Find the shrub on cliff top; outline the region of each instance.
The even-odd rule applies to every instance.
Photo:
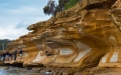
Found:
[[[64,10],[66,10],[76,5],[80,0],[71,0],[67,3],[65,3],[64,8]]]
[[[43,8],[44,13],[47,15],[56,15],[57,12],[68,9],[76,5],[80,0],[58,0],[58,5],[56,4],[54,0],[49,0],[47,5]]]

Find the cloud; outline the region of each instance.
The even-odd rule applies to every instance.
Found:
[[[50,16],[47,16],[43,18],[37,17],[30,18],[20,21],[20,23],[17,19],[15,22],[13,20],[15,19],[11,19],[11,20],[7,22],[7,20],[5,23],[5,20],[3,24],[5,24],[0,27],[0,39],[10,39],[11,40],[16,39],[23,35],[27,34],[29,32],[26,28],[30,25],[38,22],[46,20],[48,18],[50,18]],[[9,25],[6,24],[10,23],[9,24]]]
[[[32,24],[42,21],[44,21],[48,18],[50,18],[50,16],[49,16],[42,18],[38,17],[34,18],[30,18],[22,21],[17,24],[15,28],[20,29],[18,28],[23,28],[27,27]]]
[[[48,0],[0,0],[0,8],[1,6],[0,10],[1,14],[0,12],[0,39],[9,39],[13,40],[18,38],[23,35],[27,34],[29,32],[26,28],[30,25],[34,23],[35,23],[49,19],[52,16],[48,16],[43,13],[43,8],[46,4],[47,5]]]

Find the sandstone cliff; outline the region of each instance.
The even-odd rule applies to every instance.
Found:
[[[26,29],[31,30],[33,31],[21,37],[9,44],[9,46],[8,50],[12,51],[16,49],[21,48],[25,51],[22,59],[21,60],[19,55],[18,54],[17,61],[22,61],[24,66],[35,65],[53,66],[62,67],[72,67],[83,68],[96,66],[103,67],[121,67],[120,59],[121,55],[121,50],[120,52],[121,46],[121,39],[120,41],[121,35],[121,14],[121,1],[119,0],[81,0],[76,6],[67,10],[59,12],[54,16],[52,16],[49,20],[36,23],[31,25]]]

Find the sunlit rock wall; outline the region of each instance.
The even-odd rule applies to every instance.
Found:
[[[121,37],[120,39],[121,35],[121,32],[120,34],[121,28],[121,22],[120,18],[121,20],[120,16],[121,12],[121,7],[120,9],[121,5],[121,1],[119,0],[117,0],[112,7],[112,9],[108,11],[111,13],[110,15],[113,23],[117,29],[117,31],[115,31],[115,35],[110,35],[109,40],[112,45],[110,48],[110,51],[107,53],[106,54],[100,61],[99,66],[102,67],[121,67],[121,62],[120,64],[121,59],[120,61],[121,56],[120,52],[121,54],[120,49],[121,51],[121,39],[120,41]]]
[[[28,57],[23,57],[22,62],[26,65],[36,65],[43,64],[46,66],[70,67],[90,67],[97,66],[97,65],[101,67],[109,67],[116,66],[120,67],[120,48],[121,42],[120,38],[121,36],[120,28],[121,30],[120,24],[121,26],[120,16],[121,12],[120,5],[120,0],[81,0],[76,6],[67,10],[59,12],[48,20],[46,21],[39,22],[35,24],[30,25],[27,29],[33,31],[28,34],[19,38],[22,42],[22,44],[26,45],[26,48],[23,49],[28,53]]]

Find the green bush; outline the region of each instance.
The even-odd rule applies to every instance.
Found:
[[[76,5],[80,0],[71,0],[67,3],[65,3],[64,8],[64,10],[66,10]]]

